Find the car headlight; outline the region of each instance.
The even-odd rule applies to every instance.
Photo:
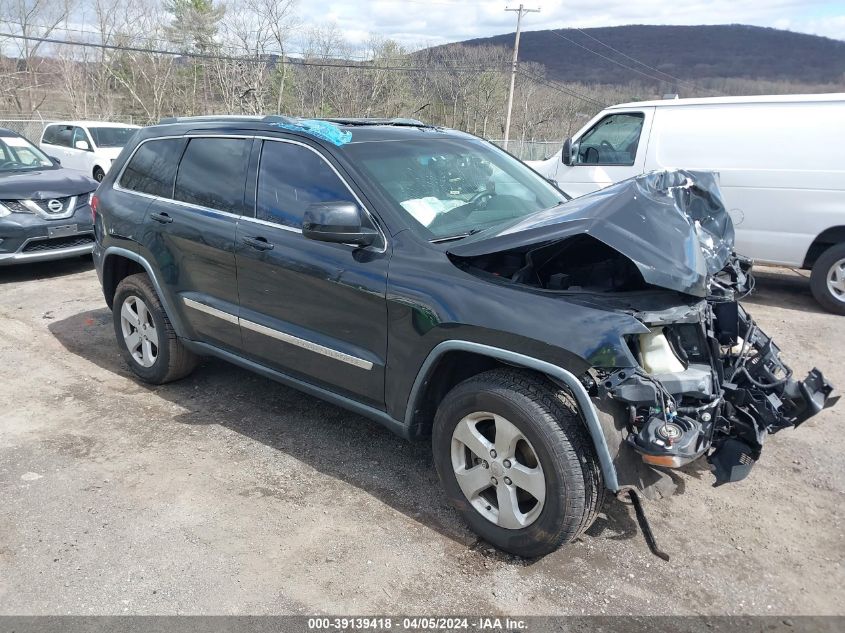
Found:
[[[4,217],[9,215],[12,213],[11,212],[6,206],[1,203],[0,204],[0,217]]]

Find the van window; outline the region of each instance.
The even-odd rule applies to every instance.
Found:
[[[55,144],[57,140],[57,137],[59,129],[58,126],[47,126],[44,131],[42,138],[42,142],[48,144]]]
[[[284,142],[264,141],[259,170],[257,200],[257,218],[300,229],[305,209],[313,202],[344,201],[357,203],[353,195],[325,160],[313,151],[299,145]]]
[[[174,199],[180,201],[235,214],[242,214],[245,179],[252,139],[212,138],[195,138],[190,140],[180,163],[176,179]]]
[[[76,148],[76,143],[80,141],[85,142],[90,150],[90,143],[85,132],[82,128],[78,127],[73,127],[73,133],[71,147]]]
[[[183,143],[183,139],[158,139],[145,142],[139,146],[120,177],[119,186],[125,189],[156,196],[167,198],[172,197],[174,178]]]
[[[641,113],[620,113],[606,116],[597,123],[581,137],[578,143],[578,150],[576,164],[603,165],[625,165],[629,166],[634,164],[645,116]]]
[[[44,142],[55,145],[66,147],[71,147],[72,143],[73,127],[64,125],[55,125],[47,128],[47,131],[44,136]],[[50,140],[46,140],[49,133]]]

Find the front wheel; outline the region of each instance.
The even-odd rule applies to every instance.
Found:
[[[134,373],[144,381],[156,384],[171,382],[187,375],[194,369],[197,359],[178,339],[149,278],[144,272],[126,277],[117,286],[113,306],[114,329],[122,355]]]
[[[811,290],[815,298],[826,310],[839,314],[845,315],[845,243],[840,243],[829,248],[821,254],[813,266],[811,274]]]
[[[101,167],[98,166],[94,168],[93,173],[93,178],[98,182],[102,182],[105,176],[105,172],[104,171]]]
[[[543,377],[526,371],[499,369],[484,373],[464,381],[447,394],[437,411],[432,436],[435,465],[447,495],[475,532],[499,549],[525,557],[544,556],[577,537],[592,523],[603,501],[604,486],[592,443],[573,401],[566,393]]]

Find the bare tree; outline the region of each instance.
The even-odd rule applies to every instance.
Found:
[[[74,4],[74,0],[0,0],[0,21],[9,31],[19,33],[25,38],[32,37],[49,37],[59,25],[65,22]],[[39,69],[45,61],[38,56],[43,46],[43,42],[29,39],[13,39],[22,64],[21,72],[14,75],[15,85],[11,91],[11,99],[20,112],[32,112],[41,106],[48,94],[44,91],[39,91]]]

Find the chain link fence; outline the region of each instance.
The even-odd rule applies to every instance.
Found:
[[[59,121],[68,121],[79,120],[79,117],[54,115],[47,117],[35,119],[31,118],[23,118],[0,114],[0,128],[8,129],[17,133],[23,136],[37,145],[40,141],[41,135],[45,126],[51,123]],[[133,124],[133,117],[129,115],[127,116],[113,116],[106,119],[91,118],[86,120],[107,120],[110,122]]]
[[[46,125],[58,121],[71,121],[75,118],[55,115],[38,119],[28,118],[30,119],[11,117],[6,118],[0,112],[0,128],[5,128],[13,131],[27,138],[34,143],[38,144],[43,130]],[[561,149],[562,141],[534,141],[510,140],[508,144],[508,151],[522,160],[530,160],[534,161],[547,159]],[[108,121],[133,124],[133,116],[109,116]],[[505,142],[501,139],[489,139],[493,143],[501,147]]]
[[[533,141],[511,140],[508,143],[507,151],[524,161],[530,161],[543,160],[549,158],[562,148],[563,141]],[[501,147],[504,147],[504,140],[498,139],[490,139],[491,142]]]

